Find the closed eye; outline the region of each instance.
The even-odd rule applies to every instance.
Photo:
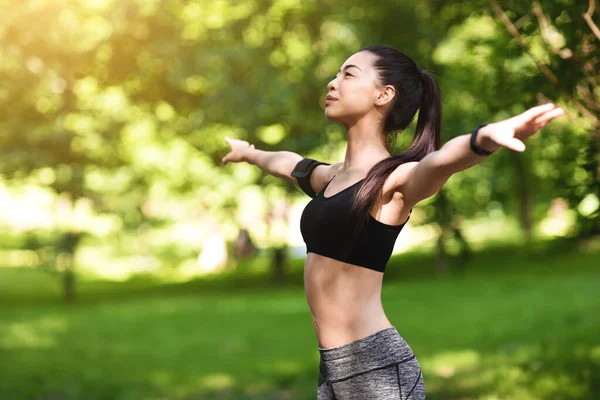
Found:
[[[351,74],[346,72],[344,76],[348,75],[350,76],[354,76]],[[333,77],[329,80],[333,80],[337,78],[337,74],[336,76]]]

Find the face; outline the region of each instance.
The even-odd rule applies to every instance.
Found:
[[[375,56],[366,50],[354,54],[346,60],[337,73],[335,78],[328,84],[328,94],[338,99],[336,100],[326,100],[325,107],[325,116],[329,121],[347,124],[352,124],[379,107],[387,104],[393,95],[393,87],[384,88],[377,86],[378,72],[371,66]]]

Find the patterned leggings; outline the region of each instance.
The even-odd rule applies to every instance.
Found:
[[[318,389],[317,400],[418,400],[425,399],[425,391],[423,379],[420,367],[412,350],[394,327],[390,327],[342,346],[327,349],[319,348],[320,356],[320,372],[318,382]]]

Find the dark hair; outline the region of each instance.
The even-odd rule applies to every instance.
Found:
[[[357,225],[354,234],[355,241],[360,231],[367,221],[370,209],[376,201],[388,176],[400,165],[406,162],[419,161],[428,154],[440,148],[441,113],[441,98],[439,85],[433,74],[427,71],[420,69],[412,59],[403,53],[393,48],[380,45],[372,45],[359,50],[371,52],[375,57],[373,64],[379,75],[378,84],[383,85],[392,85],[395,89],[396,95],[386,120],[384,129],[385,141],[388,150],[392,148],[396,140],[398,132],[405,130],[413,120],[419,110],[415,136],[412,143],[408,149],[400,154],[395,154],[375,164],[369,171],[364,181],[356,195],[352,207],[352,213],[356,215]],[[348,243],[348,252],[353,246],[354,240]]]

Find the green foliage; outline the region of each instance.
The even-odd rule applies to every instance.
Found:
[[[196,192],[213,194],[204,209],[223,223],[230,219],[224,209],[241,201],[230,189],[240,177],[218,163],[227,147],[223,136],[244,138],[264,150],[288,150],[332,161],[343,145],[343,133],[324,119],[322,100],[330,76],[351,53],[370,43],[383,43],[396,47],[436,74],[442,87],[444,110],[443,141],[467,132],[477,123],[508,117],[537,103],[537,92],[549,98],[568,101],[568,93],[553,84],[538,69],[535,59],[545,61],[566,89],[581,102],[576,87],[584,83],[586,55],[596,47],[580,14],[586,10],[583,3],[571,1],[540,4],[552,31],[542,31],[529,3],[516,0],[503,5],[510,20],[521,18],[520,32],[529,50],[524,49],[507,32],[491,2],[421,2],[356,2],[351,5],[337,1],[318,4],[289,1],[228,3],[216,1],[168,2],[83,2],[60,6],[52,2],[34,2],[25,7],[8,7],[7,0],[0,35],[1,73],[8,78],[0,93],[0,141],[5,155],[0,162],[0,171],[9,178],[24,179],[30,175],[57,191],[93,199],[95,212],[111,212],[123,220],[123,229],[131,229],[141,220],[129,214],[149,199],[155,200],[156,186],[176,196]],[[536,201],[546,203],[555,196],[568,196],[575,207],[595,187],[588,158],[575,164],[575,150],[590,147],[581,125],[555,123],[529,142],[532,154],[525,164],[531,191],[538,194]],[[455,212],[474,216],[486,202],[499,201],[511,213],[512,188],[519,183],[510,155],[500,153],[447,185]],[[289,194],[300,194],[290,186],[255,175],[241,185],[256,183],[284,186]],[[400,137],[397,153],[410,144],[413,126]],[[571,49],[572,58],[561,58],[560,50]],[[587,49],[579,40],[583,31],[590,43]],[[475,193],[476,202],[464,201]]]

